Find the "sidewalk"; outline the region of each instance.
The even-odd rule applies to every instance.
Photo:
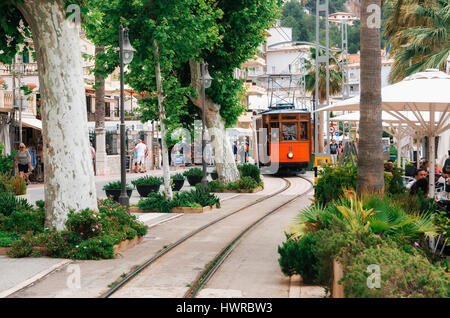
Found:
[[[0,255],[0,298],[5,298],[21,289],[33,284],[39,280],[53,272],[60,270],[65,266],[75,262],[69,259],[58,259],[45,257],[35,258],[9,258],[8,256]],[[146,224],[151,228],[165,222],[181,217],[184,214],[164,213],[135,213],[139,220]]]

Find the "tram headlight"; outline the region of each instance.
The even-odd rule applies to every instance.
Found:
[[[287,155],[287,156],[289,159],[293,159],[294,155],[292,152],[289,152]]]

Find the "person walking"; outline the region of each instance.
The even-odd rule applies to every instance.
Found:
[[[144,162],[145,162],[145,153],[147,149],[147,147],[139,138],[138,143],[135,147],[134,146],[133,152],[136,151],[136,158],[137,170],[139,170],[135,172],[139,172],[144,173],[144,171],[142,170]]]
[[[338,146],[335,139],[332,139],[331,142],[330,147],[331,161],[332,163],[336,163],[337,162]]]
[[[31,161],[31,157],[24,143],[20,143],[19,147],[19,151],[15,159],[15,164],[18,169],[20,178],[25,178],[27,186],[29,183],[29,172],[30,174],[32,170]]]

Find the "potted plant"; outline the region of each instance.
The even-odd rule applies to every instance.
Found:
[[[149,176],[145,176],[132,181],[131,182],[136,188],[141,197],[147,197],[149,193],[154,192],[159,192],[160,187],[163,182],[162,178],[158,177]]]
[[[121,191],[121,181],[114,181],[107,184],[103,187],[103,189],[108,197],[113,197],[113,200],[117,201],[118,203]],[[127,183],[126,188],[126,189],[128,197],[132,197],[131,196],[133,189]]]
[[[215,169],[210,173],[212,180],[217,180],[218,178],[218,176],[217,169]]]
[[[171,182],[172,190],[174,191],[178,191],[182,188],[184,184],[184,179],[185,181],[183,174],[179,173],[177,173],[171,177]]]
[[[183,174],[187,179],[189,183],[191,186],[195,186],[197,184],[201,183],[201,181],[203,177],[203,173],[202,169],[198,168],[191,168],[183,173]]]

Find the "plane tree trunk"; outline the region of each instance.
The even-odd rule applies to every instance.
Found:
[[[206,126],[208,129],[214,151],[215,161],[217,171],[220,183],[226,183],[233,182],[239,179],[240,176],[237,167],[231,145],[226,135],[226,128],[225,121],[220,114],[220,105],[216,104],[207,96],[205,98]],[[191,83],[198,93],[197,97],[191,99],[195,106],[196,106],[202,110],[201,81],[201,68],[199,62],[191,60],[190,63],[191,79]]]
[[[46,226],[60,231],[65,229],[65,221],[70,210],[78,211],[88,208],[98,210],[94,175],[89,145],[86,104],[78,30],[66,17],[64,1],[60,0],[50,1],[23,0],[17,4],[19,8],[31,29],[38,64],[40,91],[42,98],[42,129],[44,152],[45,182],[45,196]]]

